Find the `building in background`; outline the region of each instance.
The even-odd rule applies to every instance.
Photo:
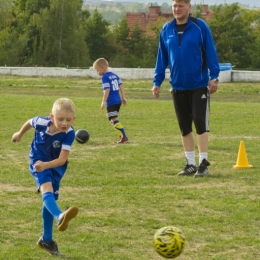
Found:
[[[210,19],[212,15],[212,11],[210,9],[209,11],[209,6],[208,5],[204,5],[203,3],[202,8],[202,18],[206,20]]]
[[[160,18],[166,22],[171,20],[173,17],[173,16],[172,12],[161,12],[161,7],[159,6],[152,6],[152,4],[149,8],[149,10],[147,13],[143,12],[127,12],[126,15],[127,23],[129,28],[133,28],[135,24],[138,24],[142,30],[147,31],[148,29],[148,25],[152,23],[157,22],[159,18]]]
[[[147,31],[148,31],[148,25],[156,22],[160,19],[165,22],[169,21],[173,19],[173,15],[172,12],[161,12],[161,7],[159,6],[155,6],[151,5],[148,12],[147,13],[143,12],[127,12],[126,15],[127,23],[129,28],[133,28],[136,23],[139,25],[142,30]],[[212,14],[212,11],[209,10],[209,6],[207,5],[202,5],[202,18],[207,20],[208,18],[209,20]]]

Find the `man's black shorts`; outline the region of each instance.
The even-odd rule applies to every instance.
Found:
[[[206,88],[201,88],[193,90],[187,91],[171,91],[175,110],[182,136],[184,136],[192,132],[192,123],[193,121],[196,129],[196,133],[199,135],[209,131],[209,119],[210,97],[207,86]]]

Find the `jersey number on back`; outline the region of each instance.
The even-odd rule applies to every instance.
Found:
[[[118,81],[117,80],[113,80],[112,83],[113,92],[114,91],[120,90],[119,89]]]

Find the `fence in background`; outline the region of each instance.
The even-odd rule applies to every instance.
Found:
[[[99,78],[96,72],[93,68],[85,69],[74,69],[51,67],[0,67],[0,75],[15,75],[20,76],[43,77],[86,77]],[[232,70],[232,67],[230,63],[219,64],[221,69],[219,79],[220,82],[260,82],[260,71],[246,71]],[[154,76],[154,69],[134,68],[110,68],[114,72],[118,74],[123,79],[148,79],[152,80]],[[168,68],[166,71],[166,77],[168,79],[170,74]]]

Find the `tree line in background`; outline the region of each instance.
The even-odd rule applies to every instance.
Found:
[[[35,66],[58,67],[90,67],[95,59],[102,57],[106,58],[112,67],[132,67],[154,68],[158,45],[158,39],[160,30],[165,21],[160,20],[149,26],[151,33],[147,34],[137,24],[130,30],[124,17],[117,24],[113,25],[105,19],[97,9],[92,12],[82,8],[83,0],[0,0],[0,66]],[[207,21],[211,29],[216,45],[220,63],[230,62],[238,68],[256,69],[260,67],[260,9],[249,10],[241,8],[238,3],[230,4],[216,5],[212,7],[213,13],[212,18]],[[196,5],[193,15],[201,18],[201,5]]]

